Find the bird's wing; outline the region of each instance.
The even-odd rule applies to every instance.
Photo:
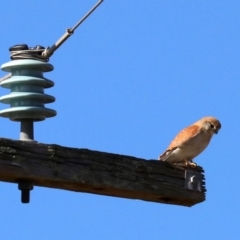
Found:
[[[201,131],[201,128],[197,125],[192,125],[188,127],[187,127],[180,132],[174,139],[170,144],[166,151],[161,155],[159,156],[158,160],[166,161],[171,155],[174,151],[175,150],[180,147],[187,144],[192,139]]]
[[[187,127],[180,132],[174,139],[170,144],[168,148],[168,150],[170,150],[177,147],[187,144],[190,141],[198,134],[201,132],[201,128],[197,125],[192,125],[188,127]]]

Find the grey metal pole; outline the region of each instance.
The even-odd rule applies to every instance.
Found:
[[[24,119],[22,120],[21,121],[20,140],[27,141],[34,141],[34,131],[33,127],[34,123],[32,119]],[[21,202],[24,203],[29,203],[30,201],[30,192],[33,188],[33,184],[30,182],[26,181],[24,182],[19,182],[18,184],[18,188],[21,192]]]
[[[34,133],[33,124],[34,124],[32,119],[23,119],[21,122],[20,139],[20,140],[29,141],[34,141]]]

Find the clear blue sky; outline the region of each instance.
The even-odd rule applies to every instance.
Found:
[[[58,111],[57,117],[35,124],[35,139],[40,142],[129,155],[149,159],[156,159],[165,149],[177,132],[202,117],[210,115],[217,117],[222,122],[222,129],[213,139],[207,150],[195,160],[205,169],[207,192],[206,201],[191,208],[124,199],[35,187],[31,194],[31,203],[27,205],[20,204],[20,194],[16,184],[0,183],[0,203],[1,207],[0,224],[0,239],[39,240],[65,239],[78,240],[128,240],[189,239],[200,240],[207,239],[234,240],[240,237],[240,204],[239,175],[240,117],[239,105],[240,95],[240,13],[240,1],[236,0],[153,0],[149,1],[135,0],[127,1],[105,0],[103,4],[87,19],[75,33],[52,57],[50,62],[54,65],[55,70],[44,75],[55,82],[55,86],[45,92],[56,97],[56,102],[47,106]],[[30,46],[41,45],[50,46],[64,33],[66,28],[73,26],[96,1],[86,1],[9,0],[1,2],[0,27],[1,31],[0,52],[0,64],[9,62],[8,47],[20,43],[26,43]],[[19,124],[0,117],[1,137],[15,139],[19,139]],[[7,94],[8,90],[0,88],[0,96]],[[9,106],[1,104],[1,110]],[[5,74],[2,70],[0,76]]]

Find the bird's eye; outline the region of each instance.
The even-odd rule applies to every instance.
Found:
[[[212,124],[210,124],[210,128],[212,128],[213,130],[214,126],[213,124]]]

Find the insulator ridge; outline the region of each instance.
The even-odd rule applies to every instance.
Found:
[[[22,59],[20,60],[14,60],[4,64],[1,67],[1,69],[12,74],[12,76],[6,80],[2,81],[0,84],[2,87],[10,89],[11,93],[7,95],[0,97],[0,102],[10,104],[10,109],[0,110],[0,116],[9,118],[14,121],[20,121],[23,119],[30,119],[34,121],[41,121],[48,117],[52,117],[56,115],[56,111],[51,109],[45,108],[43,104],[51,103],[55,101],[54,97],[44,93],[44,89],[54,86],[54,82],[50,80],[43,77],[43,72],[53,71],[53,66],[49,63],[37,60],[27,59]]]

